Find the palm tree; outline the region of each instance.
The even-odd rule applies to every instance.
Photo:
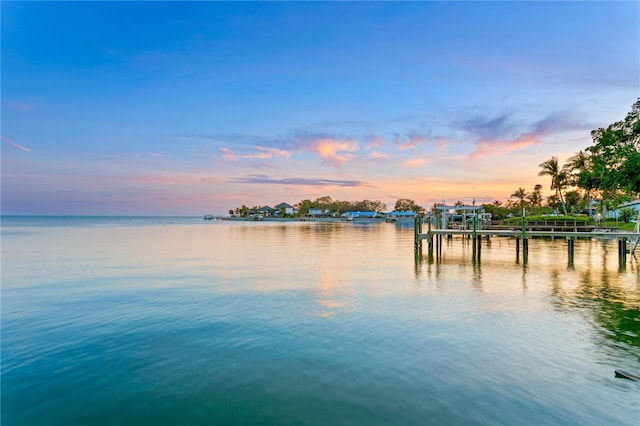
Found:
[[[551,184],[550,189],[555,189],[557,195],[559,195],[564,214],[567,215],[567,211],[562,192],[562,190],[566,183],[566,172],[559,167],[557,157],[553,156],[550,159],[538,165],[542,170],[538,174],[538,176],[544,176],[546,175],[551,177]]]
[[[528,194],[527,194],[525,189],[521,187],[512,194],[511,195],[512,198],[516,198],[520,200],[520,208],[523,209],[525,204],[525,199],[527,198]]]
[[[542,197],[541,193],[542,185],[540,184],[535,184],[534,189],[527,197],[530,203],[534,208],[537,207],[541,207],[542,201]]]

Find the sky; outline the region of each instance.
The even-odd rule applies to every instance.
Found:
[[[530,191],[539,182],[550,196],[549,177],[538,177],[539,164],[555,155],[562,161],[592,144],[590,131],[623,119],[640,95],[640,2],[22,2],[1,2],[1,214],[86,215],[189,215],[224,214],[240,206],[271,206],[327,196],[343,201],[380,200],[391,210],[398,198],[409,198],[427,209],[436,202],[483,203],[506,199],[521,186]]]

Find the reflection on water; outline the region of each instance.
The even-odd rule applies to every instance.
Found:
[[[548,281],[549,305],[560,312],[575,312],[593,325],[599,334],[600,343],[613,346],[640,361],[640,270],[636,257],[630,256],[623,270],[619,268],[616,240],[581,240],[576,243],[576,258],[574,264],[564,263],[567,259],[565,242],[537,239],[530,242],[529,264],[520,265],[515,255],[515,243],[508,239],[498,239],[498,252],[493,245],[485,243],[485,256],[479,264],[472,264],[470,281],[474,290],[483,290],[483,271],[490,271],[492,283],[500,280],[495,271],[504,276],[508,274],[512,283],[517,275],[521,277],[522,290],[527,292],[529,276],[535,281]],[[469,264],[472,259],[468,241],[456,239],[447,241],[443,257],[436,264],[426,264],[426,274],[437,282],[442,279],[441,272],[450,273],[452,268]],[[418,273],[423,273],[427,258],[422,258],[417,268]]]
[[[578,241],[574,265],[568,265],[565,241],[532,240],[527,265],[516,261],[514,240],[495,238],[483,246],[481,263],[471,263],[471,244],[460,239],[444,240],[442,261],[432,263],[413,254],[413,228],[389,224],[208,222],[190,220],[93,219],[50,223],[40,217],[31,227],[27,219],[2,225],[2,424],[103,424],[424,424],[426,419],[435,424],[636,424],[640,411],[640,383],[614,378],[614,368],[640,372],[640,273],[635,258],[629,257],[625,270],[619,271],[615,241]]]

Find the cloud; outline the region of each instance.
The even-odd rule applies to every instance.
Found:
[[[24,146],[17,143],[9,138],[2,136],[1,139],[2,141],[7,143],[16,148],[20,150],[28,152],[32,152],[32,150]]]
[[[34,108],[30,105],[21,102],[15,101],[8,101],[7,104],[10,108],[20,111],[25,112],[32,111]]]
[[[255,146],[250,149],[242,149],[243,153],[234,153],[231,149],[224,147],[219,148],[219,151],[225,161],[235,161],[242,158],[251,159],[289,158],[291,154],[291,151],[284,150],[259,146]]]
[[[322,159],[324,163],[332,165],[339,168],[348,160],[356,156],[354,154],[358,149],[358,143],[353,140],[344,140],[325,138],[313,140],[307,147],[307,149],[319,155]]]
[[[226,161],[234,161],[238,158],[237,157],[230,149],[223,147],[222,146],[219,150],[221,154],[223,159]]]
[[[242,134],[209,135],[203,134],[185,134],[176,136],[181,140],[190,138],[210,140],[216,142],[221,142],[232,146],[233,150],[227,146],[218,148],[225,160],[234,161],[240,158],[256,158],[260,159],[275,158],[285,158],[289,159],[291,155],[297,152],[310,152],[319,156],[324,163],[340,168],[349,159],[354,158],[359,147],[355,139],[319,132],[310,132],[303,130],[294,130],[284,137],[276,138],[266,138]],[[252,145],[250,149],[246,147]]]
[[[421,158],[414,158],[407,160],[400,165],[404,168],[415,168],[423,166],[429,163],[429,159],[423,157]]]
[[[366,182],[354,180],[341,180],[321,179],[299,178],[273,178],[267,175],[259,174],[253,174],[245,177],[231,179],[228,181],[232,183],[251,184],[272,184],[283,185],[306,186],[328,186],[351,187],[370,186]]]
[[[520,150],[532,145],[536,145],[540,143],[540,141],[536,135],[531,134],[527,134],[511,141],[503,141],[499,140],[489,141],[478,141],[475,145],[475,150],[470,153],[470,158],[480,158],[488,155],[497,154],[501,154],[513,151]]]
[[[489,140],[505,138],[512,134],[513,126],[507,122],[512,114],[508,113],[492,118],[488,118],[476,116],[453,123],[453,127],[463,130],[475,137],[482,140]]]
[[[377,151],[373,151],[364,158],[369,159],[378,159],[385,158],[389,155]]]
[[[382,137],[372,134],[367,134],[362,137],[362,139],[365,144],[365,148],[368,149],[373,149],[383,145],[385,141]]]
[[[414,148],[417,146],[428,143],[430,140],[430,135],[421,133],[415,130],[409,130],[406,134],[402,135],[397,133],[394,136],[394,143],[402,150]]]
[[[536,121],[516,123],[514,119],[514,114],[507,113],[491,118],[483,118],[478,116],[455,122],[451,125],[468,133],[475,138],[475,148],[470,154],[470,158],[479,158],[484,156],[520,150],[530,146],[540,144],[545,137],[551,136],[561,133],[583,129],[590,127],[576,118],[572,112],[564,111],[550,113]],[[515,129],[523,129],[523,132],[517,133]]]

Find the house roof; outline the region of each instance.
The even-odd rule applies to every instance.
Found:
[[[623,204],[618,207],[625,207],[640,206],[640,199],[636,199],[636,200],[631,201]]]
[[[278,209],[285,208],[292,208],[294,207],[290,205],[287,203],[283,202],[279,204],[274,207]]]

